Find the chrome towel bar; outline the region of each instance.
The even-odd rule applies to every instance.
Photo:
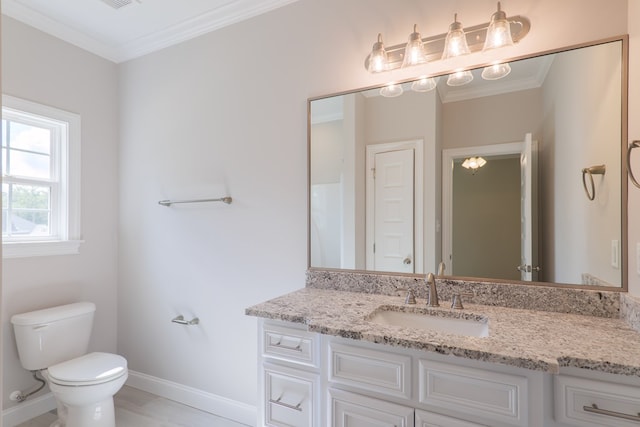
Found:
[[[186,320],[185,319],[183,315],[180,315],[171,320],[171,322],[183,325],[191,326],[192,325],[198,325],[199,323],[199,318],[192,318],[194,319],[188,321]]]
[[[157,203],[161,205],[169,207],[174,204],[191,203],[214,202],[222,202],[228,204],[232,204],[232,197],[227,196],[220,198],[199,199],[181,200],[162,200]]]

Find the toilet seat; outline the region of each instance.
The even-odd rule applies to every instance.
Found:
[[[95,385],[110,382],[126,374],[127,372],[127,360],[123,357],[115,354],[107,353],[95,352],[48,367],[48,373],[49,381],[56,384],[65,386],[84,386]]]

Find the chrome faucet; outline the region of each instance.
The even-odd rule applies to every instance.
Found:
[[[426,277],[426,283],[428,286],[428,294],[427,307],[439,307],[439,304],[437,292],[435,278],[433,273],[428,273]]]

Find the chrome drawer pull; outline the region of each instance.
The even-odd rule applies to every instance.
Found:
[[[304,410],[301,408],[301,404],[302,404],[304,400],[294,406],[283,402],[281,402],[282,395],[277,400],[269,399],[269,403],[281,406],[283,407],[301,412]]]
[[[273,344],[274,346],[287,350],[302,352],[303,351],[301,347],[302,343],[302,341],[301,339],[297,346],[293,347],[294,346],[288,346],[281,344],[281,340],[276,343]]]
[[[637,415],[631,415],[618,412],[598,408],[598,407],[595,403],[590,406],[583,406],[583,410],[586,412],[609,416],[623,419],[638,422],[640,422],[640,413]]]

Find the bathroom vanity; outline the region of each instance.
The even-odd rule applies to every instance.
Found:
[[[418,298],[417,305],[405,305],[404,296],[372,294],[309,287],[249,308],[247,314],[260,317],[259,324],[259,426],[417,426],[421,427],[520,426],[543,427],[580,426],[637,426],[640,422],[640,334],[621,318],[595,316],[466,303],[463,310],[450,309],[447,301],[441,301],[441,307],[426,309],[424,299]],[[447,326],[411,323],[413,316],[457,320],[487,325],[486,333],[468,329],[446,330]],[[605,293],[597,291],[576,291],[607,301]],[[400,313],[410,320],[384,316],[380,313]],[[452,290],[441,282],[443,293],[448,295]]]

